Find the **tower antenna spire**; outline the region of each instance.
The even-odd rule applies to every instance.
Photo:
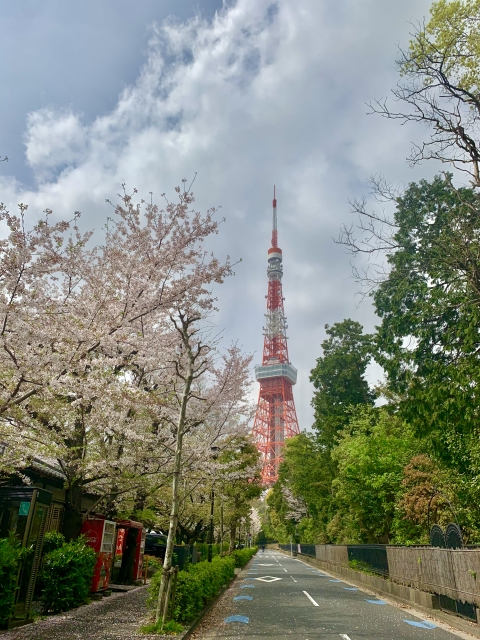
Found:
[[[273,248],[278,246],[278,242],[277,219],[277,207],[276,192],[276,188],[274,184],[274,195],[272,204],[273,208],[273,217],[272,234],[272,238],[271,242]]]
[[[300,434],[294,401],[292,388],[297,379],[297,371],[289,361],[286,331],[287,327],[282,289],[283,268],[282,263],[282,250],[278,247],[277,226],[277,211],[276,190],[274,185],[273,212],[272,245],[268,252],[268,265],[267,269],[268,285],[266,322],[264,328],[264,346],[262,364],[255,367],[256,377],[260,384],[259,398],[253,428],[253,433],[257,448],[262,455],[262,478],[264,485],[270,486],[278,479],[278,469],[282,459],[285,439]]]

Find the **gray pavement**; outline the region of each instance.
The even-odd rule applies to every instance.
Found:
[[[420,617],[407,610],[393,606],[382,600],[318,570],[298,560],[273,551],[260,552],[255,557],[247,570],[242,572],[234,587],[224,594],[230,601],[226,617],[216,627],[203,637],[233,639],[315,640],[322,638],[341,640],[455,640],[466,635],[459,633],[451,633],[434,620]]]

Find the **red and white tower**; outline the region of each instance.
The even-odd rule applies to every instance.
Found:
[[[289,361],[286,330],[287,326],[284,311],[282,284],[283,269],[282,262],[282,251],[278,246],[277,219],[277,205],[274,186],[273,213],[273,223],[271,247],[268,251],[268,288],[266,321],[264,329],[264,344],[262,364],[255,367],[256,378],[260,384],[259,398],[253,428],[253,433],[257,447],[262,455],[262,477],[264,485],[271,485],[278,479],[278,468],[282,458],[282,450],[285,439],[299,434],[299,427],[295,408],[292,388],[297,379],[297,371]]]

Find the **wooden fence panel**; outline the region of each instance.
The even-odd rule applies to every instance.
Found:
[[[425,591],[447,596],[456,600],[474,603],[480,606],[480,550],[458,550],[434,548],[398,547],[387,548],[390,580]]]
[[[455,576],[458,598],[463,602],[473,602],[480,607],[480,550],[474,549],[466,550],[455,550],[451,552],[451,559],[453,572]]]
[[[348,553],[346,545],[315,545],[316,559],[336,565],[344,566],[348,566]]]

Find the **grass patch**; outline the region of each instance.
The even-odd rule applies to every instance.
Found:
[[[161,632],[161,620],[157,623],[154,622],[144,625],[140,628],[140,632],[144,634],[159,634],[161,633],[165,635],[175,635],[183,631],[183,626],[179,623],[173,620],[171,620],[166,622]]]
[[[369,575],[378,576],[378,573],[372,570],[372,567],[366,563],[358,560],[353,559],[349,561],[349,567],[355,570]]]

